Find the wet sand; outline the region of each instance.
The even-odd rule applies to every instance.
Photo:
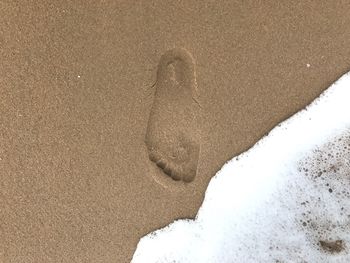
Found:
[[[0,5],[0,153],[0,262],[129,262],[140,238],[151,231],[166,225],[175,219],[194,216],[203,199],[203,194],[210,179],[225,161],[247,149],[277,124],[308,104],[333,82],[350,68],[350,1],[303,1],[299,3],[267,1],[263,3],[234,1],[224,1],[220,3],[188,1],[181,2],[167,1],[138,2],[128,1],[69,1],[50,3],[46,1],[3,1]],[[184,48],[192,55],[196,70],[196,78],[201,114],[198,126],[200,131],[200,151],[195,178],[189,183],[172,180],[151,160],[145,142],[148,123],[153,103],[157,71],[162,55],[175,48]]]

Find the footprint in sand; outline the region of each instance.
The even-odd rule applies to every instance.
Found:
[[[179,181],[189,182],[193,181],[196,175],[200,148],[200,137],[197,123],[200,111],[200,106],[197,99],[197,87],[195,69],[193,59],[189,52],[183,49],[173,49],[166,52],[161,58],[158,67],[155,88],[155,95],[148,123],[145,141],[149,154],[150,160],[154,162],[163,172],[174,180]]]

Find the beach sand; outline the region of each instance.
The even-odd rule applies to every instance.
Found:
[[[141,237],[179,218],[193,217],[202,203],[205,190],[210,179],[227,160],[249,148],[277,124],[308,104],[333,82],[350,68],[350,1],[302,1],[295,3],[286,0],[277,2],[233,1],[212,2],[182,1],[1,1],[0,7],[0,262],[129,262]],[[191,144],[194,151],[183,150],[194,157],[185,170],[192,171],[189,179],[178,173],[168,171],[176,180],[163,172],[170,167],[153,162],[146,144],[148,133],[154,134],[150,116],[162,118],[167,140],[186,146]],[[187,54],[175,65],[173,73],[180,72],[181,78],[166,76],[184,90],[197,90],[199,107],[171,103],[167,111],[156,103],[156,90],[161,89],[158,73],[164,53],[182,49]],[[168,119],[178,120],[171,112],[180,112],[186,121],[172,127]],[[179,126],[192,132],[179,139],[173,139]]]

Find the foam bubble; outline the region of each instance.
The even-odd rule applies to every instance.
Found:
[[[261,140],[251,149],[225,164],[211,181],[206,192],[205,198],[195,220],[179,220],[142,238],[133,257],[132,263],[175,262],[350,262],[350,105],[350,73],[342,77],[308,107],[276,127],[269,135]]]

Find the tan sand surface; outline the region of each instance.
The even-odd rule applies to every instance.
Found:
[[[271,1],[92,1],[27,1],[1,0],[0,8],[0,262],[129,262],[140,237],[179,218],[193,217],[201,203],[207,183],[224,162],[252,145],[278,123],[308,104],[336,79],[350,69],[350,1]],[[185,48],[194,59],[201,115],[199,119],[200,150],[196,175],[190,183],[169,179],[150,159],[145,142],[146,131],[154,97],[154,86],[161,56],[174,48]]]

